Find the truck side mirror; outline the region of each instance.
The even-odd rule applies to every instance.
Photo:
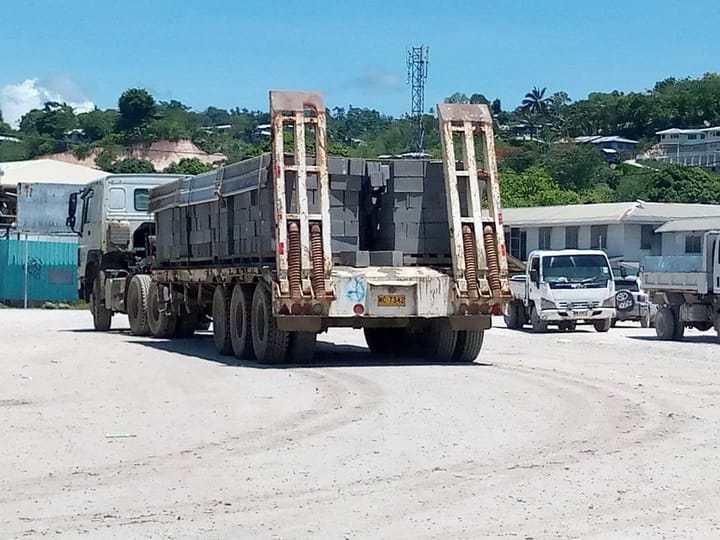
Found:
[[[539,278],[538,271],[534,269],[530,269],[530,281],[538,286],[539,282]]]
[[[76,233],[79,232],[75,230],[76,219],[77,201],[78,192],[70,194],[68,205],[68,215],[66,221],[66,226],[72,231]]]

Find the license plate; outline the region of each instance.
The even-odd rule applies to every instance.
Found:
[[[378,306],[383,307],[406,307],[406,295],[378,295]]]
[[[574,315],[579,316],[585,316],[589,313],[588,312],[584,310],[579,310],[581,311],[573,311]]]

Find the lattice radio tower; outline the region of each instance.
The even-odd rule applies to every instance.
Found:
[[[425,144],[423,119],[424,109],[424,105],[425,83],[427,79],[429,58],[429,50],[427,46],[423,45],[419,47],[412,47],[407,50],[407,84],[411,85],[412,104],[411,115],[415,129],[416,139],[415,150],[423,153]]]

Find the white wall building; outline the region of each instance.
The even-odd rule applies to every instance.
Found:
[[[665,240],[657,230],[669,221],[696,218],[714,217],[720,221],[720,205],[660,203],[639,202],[634,202],[503,209],[503,215],[507,249],[511,255],[524,261],[533,249],[581,249],[602,248],[614,262],[640,263],[645,256],[669,254],[670,245],[665,246]]]
[[[689,166],[699,166],[715,171],[720,170],[720,126],[695,129],[683,129],[673,128],[656,132],[659,139],[658,144],[649,152],[648,157],[659,160]]]

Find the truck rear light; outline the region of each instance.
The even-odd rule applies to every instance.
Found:
[[[303,310],[302,306],[298,303],[294,303],[291,307],[291,311],[293,315],[299,315],[301,314]]]
[[[490,308],[489,304],[485,303],[482,303],[479,308],[481,313],[486,314],[490,313]]]
[[[311,314],[312,312],[312,304],[308,303],[307,303],[303,305],[303,313],[307,315]]]
[[[471,304],[469,307],[469,313],[472,315],[476,315],[480,313],[480,305],[478,304]]]
[[[353,310],[356,315],[362,315],[364,312],[364,306],[361,304],[356,304],[353,306]]]
[[[468,312],[468,305],[463,303],[463,304],[460,305],[458,309],[458,313],[461,315],[466,315]]]
[[[284,304],[280,307],[279,312],[282,315],[288,315],[290,314],[290,310],[286,304]]]
[[[315,315],[321,315],[322,313],[322,304],[318,303],[315,303],[312,307],[312,313]]]

